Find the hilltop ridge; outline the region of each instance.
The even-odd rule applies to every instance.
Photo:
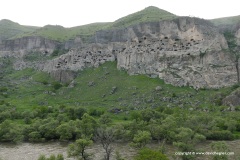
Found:
[[[150,6],[142,10],[132,14],[128,15],[117,20],[110,24],[109,28],[112,29],[127,27],[133,25],[134,25],[145,22],[153,22],[165,20],[171,20],[175,18],[177,18],[177,16],[169,12],[158,8],[153,6]]]
[[[0,21],[0,40],[3,39],[8,39],[13,37],[19,34],[32,32],[39,28],[40,27],[31,26],[27,26],[21,25],[15,22],[9,21],[11,20],[3,19],[1,20]]]
[[[212,22],[217,26],[224,25],[235,25],[239,23],[240,23],[240,15],[236,16],[226,17],[218,18],[210,20]]]
[[[15,22],[8,20],[4,19],[0,21],[0,39],[4,40],[7,39],[14,39],[29,36],[41,36],[41,37],[62,42],[70,39],[74,39],[77,36],[81,35],[87,37],[94,35],[97,31],[104,30],[111,30],[124,28],[142,23],[149,22],[156,22],[166,20],[172,20],[178,17],[177,15],[153,6],[149,6],[139,11],[123,17],[118,19],[113,22],[102,22],[94,23],[78,26],[68,28],[58,25],[46,25],[42,27],[28,26],[21,25]],[[214,25],[218,26],[227,25],[231,25],[236,24],[240,22],[240,16],[234,16],[232,17],[227,17],[214,19],[210,20]]]
[[[113,22],[95,23],[79,26],[69,28],[65,28],[59,25],[47,25],[43,27],[38,27],[22,26],[17,23],[13,22],[9,20],[4,20],[7,22],[2,22],[6,24],[4,25],[10,24],[7,28],[0,25],[0,35],[2,29],[2,34],[7,30],[11,31],[11,34],[3,37],[2,39],[14,39],[29,36],[41,36],[45,38],[48,38],[52,40],[63,41],[73,38],[76,36],[81,35],[91,35],[95,34],[96,31],[103,30],[107,30],[118,29],[141,23],[148,22],[154,22],[164,20],[170,20],[176,18],[177,16],[171,13],[156,7],[150,6],[138,12],[128,15],[117,20]],[[12,32],[12,31],[16,29],[16,28],[20,31],[18,32]]]

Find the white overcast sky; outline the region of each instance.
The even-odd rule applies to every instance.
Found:
[[[240,15],[240,0],[197,0],[199,1],[191,0],[0,0],[0,19],[8,19],[17,22],[22,25],[43,26],[48,24],[55,25],[61,25],[65,27],[70,27],[82,25],[97,22],[111,22],[129,14],[136,12],[145,8],[149,6],[155,6],[162,9],[166,10],[174,14],[181,16],[193,16],[206,19],[210,19],[222,17],[233,16]]]

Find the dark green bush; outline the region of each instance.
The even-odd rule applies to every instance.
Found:
[[[137,156],[134,157],[134,160],[169,160],[166,156],[159,151],[152,150],[148,148],[143,148],[145,149],[141,149],[138,153]]]
[[[221,131],[210,131],[206,136],[207,139],[210,140],[232,140],[234,139],[234,135],[229,131],[223,130]]]
[[[55,90],[56,90],[60,89],[63,85],[59,82],[54,82],[52,85],[54,89]]]

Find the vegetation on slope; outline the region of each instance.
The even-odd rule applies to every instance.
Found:
[[[151,6],[146,8],[145,9],[135,13],[129,15],[119,19],[109,25],[109,29],[121,28],[126,27],[133,25],[134,25],[145,22],[153,22],[165,20],[171,20],[177,17],[177,16],[171,13],[164,10],[160,9],[156,7]]]
[[[12,21],[3,19],[4,20],[0,20],[0,39],[8,39],[20,34],[25,33],[27,33],[35,31],[38,27],[28,26],[24,26],[17,23],[13,22]]]
[[[57,25],[48,25],[38,29],[33,32],[26,33],[17,35],[17,36],[13,38],[19,38],[27,36],[41,36],[49,39],[56,40],[61,42],[67,40],[68,40],[77,36],[85,37],[88,36],[92,36],[96,31],[104,29],[109,24],[107,23],[93,23],[95,24],[91,24],[75,27],[69,28],[65,28],[61,26]]]
[[[5,81],[11,81],[15,86],[13,90],[9,89],[9,98],[7,101],[13,105],[18,106],[18,108],[31,110],[31,106],[37,106],[42,103],[49,105],[58,105],[85,106],[92,106],[107,107],[116,106],[130,109],[143,109],[147,107],[166,106],[171,107],[180,106],[186,108],[190,108],[193,106],[200,109],[206,109],[205,107],[221,103],[217,96],[222,94],[226,95],[232,91],[229,88],[218,91],[214,90],[203,90],[197,91],[191,88],[187,87],[178,88],[171,85],[166,85],[162,80],[156,79],[152,79],[144,75],[130,76],[124,71],[117,71],[115,62],[109,62],[98,68],[90,68],[78,73],[79,76],[75,79],[74,83],[75,87],[71,88],[67,87],[63,87],[58,90],[53,89],[53,81],[46,72],[37,72],[32,69],[27,69],[20,71],[14,71],[13,73],[4,76]],[[63,84],[66,86],[69,84]],[[158,89],[162,91],[157,91]]]
[[[115,140],[128,142],[134,147],[140,149],[153,141],[158,141],[162,147],[162,151],[164,151],[164,143],[171,144],[179,151],[190,152],[197,150],[196,145],[205,140],[231,140],[239,138],[240,130],[239,107],[236,107],[234,112],[228,110],[228,106],[221,106],[221,99],[239,86],[234,87],[211,90],[204,89],[197,91],[189,87],[176,87],[166,84],[161,80],[157,78],[150,78],[144,75],[130,76],[124,71],[120,71],[116,69],[116,62],[108,62],[97,68],[89,68],[78,73],[78,76],[71,85],[55,82],[47,73],[36,71],[32,69],[27,69],[20,71],[15,71],[10,68],[8,72],[4,72],[1,80],[0,93],[0,142],[7,142],[26,141],[35,142],[39,142],[51,140],[60,140],[64,141],[80,139],[90,139],[94,141],[101,141],[101,134],[111,134],[111,143]]]
[[[229,17],[220,18],[209,20],[212,22],[217,26],[224,25],[234,25],[240,23],[240,14],[239,16],[235,16]]]

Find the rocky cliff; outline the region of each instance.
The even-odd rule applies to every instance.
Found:
[[[47,54],[53,52],[53,51],[56,47],[60,45],[60,43],[59,42],[48,39],[41,37],[22,37],[24,38],[20,38],[9,40],[4,40],[0,41],[0,57],[7,55],[9,55],[21,57],[28,53],[30,51],[39,51],[43,53],[43,54]]]
[[[49,60],[40,65],[35,65],[36,68],[50,73],[59,80],[64,81],[68,81],[74,78],[73,71],[81,70],[87,67],[96,67],[107,61],[117,61],[117,65],[118,69],[125,69],[130,75],[139,74],[146,74],[152,77],[158,77],[162,79],[167,83],[177,86],[193,86],[196,88],[202,88],[206,87],[215,88],[232,85],[237,82],[237,71],[233,56],[229,53],[225,51],[228,47],[226,40],[222,34],[210,22],[201,19],[186,17],[181,17],[176,19],[157,22],[145,23],[128,27],[123,29],[103,31],[99,31],[91,37],[89,43],[83,43],[81,36],[63,43],[35,37],[19,39],[1,42],[0,49],[2,54],[5,52],[16,52],[37,49],[45,53],[49,53],[58,47],[68,49],[69,52],[51,60]],[[238,31],[235,35],[238,36]]]

